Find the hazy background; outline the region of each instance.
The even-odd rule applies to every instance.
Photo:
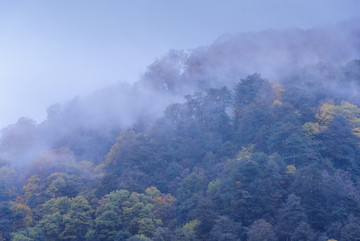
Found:
[[[10,1],[0,0],[0,128],[14,122],[22,116],[30,117],[40,122],[46,117],[46,108],[53,103],[65,101],[77,95],[87,95],[100,88],[112,85],[120,81],[133,83],[138,80],[152,62],[163,55],[170,49],[188,49],[210,44],[219,36],[226,33],[256,31],[294,27],[307,28],[333,24],[344,19],[360,16],[360,0],[301,0],[297,1],[285,0],[264,1],[256,0],[169,0],[89,1]]]

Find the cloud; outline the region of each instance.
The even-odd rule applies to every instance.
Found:
[[[265,31],[224,35],[216,40],[213,44],[196,48],[189,51],[179,50],[172,50],[152,63],[140,80],[133,84],[121,83],[96,91],[90,95],[75,98],[62,104],[55,104],[47,109],[47,120],[37,125],[25,120],[25,128],[20,122],[3,130],[2,143],[9,137],[9,133],[17,133],[14,138],[28,138],[34,141],[36,149],[19,146],[17,150],[37,150],[43,148],[70,147],[78,159],[83,159],[100,161],[109,149],[122,129],[131,128],[141,131],[146,131],[157,118],[161,116],[165,108],[171,103],[184,101],[183,96],[212,87],[233,86],[248,75],[255,72],[272,81],[284,81],[290,78],[305,83],[313,80],[326,81],[328,86],[333,86],[333,91],[339,91],[339,87],[330,81],[346,66],[354,74],[353,68],[357,68],[358,64],[346,64],[352,60],[360,57],[360,30],[359,19],[354,19],[329,27],[306,29],[269,30]],[[3,158],[14,155],[5,146],[1,151]],[[342,88],[343,92],[360,89],[354,88],[353,84]],[[21,132],[27,133],[22,137]]]

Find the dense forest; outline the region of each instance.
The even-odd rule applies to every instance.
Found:
[[[241,68],[243,61],[237,62],[231,49],[241,50],[238,37],[219,40],[207,49],[199,48],[186,57],[183,52],[173,52],[152,64],[144,78],[133,87],[125,86],[97,92],[86,100],[77,98],[64,105],[56,105],[49,107],[47,120],[39,124],[27,118],[22,118],[16,123],[1,130],[0,146],[0,240],[27,241],[84,240],[88,241],[127,240],[171,241],[202,240],[219,241],[232,240],[253,241],[262,240],[275,241],[326,240],[333,239],[347,241],[360,239],[360,107],[360,60],[355,58],[342,62],[322,61],[289,63],[295,68],[287,72],[281,71],[287,61],[273,67],[280,73],[253,73],[241,74],[251,69]],[[258,41],[268,35],[276,42],[290,35],[301,36],[306,33],[310,40],[303,37],[300,44],[318,42],[313,32],[289,32],[240,36],[245,41],[251,37]],[[106,101],[99,104],[97,99],[117,95],[118,105]],[[311,53],[329,54],[309,44]],[[96,103],[103,111],[90,112]],[[185,61],[187,68],[182,70],[179,63]],[[140,100],[149,88],[153,91]],[[298,49],[295,57],[305,53]],[[134,115],[130,116],[123,109],[130,111]]]

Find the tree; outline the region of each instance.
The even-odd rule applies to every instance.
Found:
[[[101,199],[100,203],[101,205],[96,212],[95,227],[96,236],[103,240],[114,240],[115,236],[118,235],[118,231],[124,228],[122,214],[123,205],[124,201],[128,199],[130,195],[129,191],[123,190],[119,190],[112,192]]]
[[[12,231],[13,227],[14,215],[10,208],[10,204],[7,202],[0,202],[0,233],[3,239],[8,240],[9,240],[10,236],[10,232]]]
[[[33,221],[32,215],[31,208],[26,205],[22,203],[14,203],[11,207],[11,211],[13,212],[14,216],[14,230],[16,231],[24,228],[28,226],[32,225]]]
[[[188,176],[185,179],[181,185],[177,192],[177,200],[180,202],[185,200],[186,199],[191,197],[192,195],[193,194],[198,192],[202,190],[204,186],[203,180],[202,179],[198,174],[194,173],[193,173]]]
[[[188,216],[190,219],[197,220],[199,221],[197,225],[196,226],[196,232],[198,237],[201,237],[201,239],[207,239],[209,238],[209,234],[218,216],[218,211],[217,213],[216,207],[213,202],[210,198],[203,197],[199,196],[198,199],[197,205],[189,212]]]
[[[0,169],[0,202],[4,201],[8,201],[16,195],[18,194],[17,181],[18,183],[17,179],[18,177],[16,172],[15,169],[8,166],[1,166]]]
[[[161,219],[164,225],[170,224],[170,221],[174,218],[175,210],[175,203],[176,199],[170,194],[163,194],[155,187],[154,186],[147,188],[145,191],[147,195],[147,196],[151,197],[151,200],[154,207],[154,213],[157,218]]]
[[[306,240],[310,241],[315,240],[315,235],[313,231],[310,227],[306,222],[303,221],[299,223],[299,224],[296,228],[294,233],[293,233],[291,237],[291,241],[301,241]]]
[[[360,240],[360,218],[356,217],[352,215],[349,215],[348,219],[345,225],[341,230],[341,240],[346,241]]]
[[[122,216],[124,221],[124,228],[133,234],[143,234],[149,237],[155,232],[156,228],[162,224],[161,220],[156,218],[153,211],[154,206],[151,203],[151,199],[146,195],[133,192],[127,200],[123,202],[123,212]]]
[[[158,227],[155,232],[152,238],[153,241],[171,241],[173,239],[174,233],[170,230],[167,228]]]
[[[183,228],[179,228],[175,230],[175,234],[172,240],[173,241],[194,241],[196,240],[195,235],[188,230]]]
[[[276,241],[278,240],[276,236],[272,225],[263,219],[258,219],[260,220],[256,220],[249,228],[247,234],[247,240],[250,241],[256,241],[260,240],[265,241]]]
[[[333,208],[327,206],[328,201],[326,193],[327,191],[324,186],[323,179],[319,167],[314,164],[305,167],[297,171],[295,175],[295,179],[292,184],[292,190],[295,194],[301,198],[301,203],[303,207],[308,218],[308,222],[312,228],[323,231],[325,227],[329,221],[329,215]]]
[[[204,97],[203,95],[188,97],[188,107],[195,116],[200,123],[200,127],[203,133],[210,132],[218,133],[220,138],[224,140],[229,139],[230,132],[230,124],[229,126],[230,118],[226,112],[231,103],[231,95],[229,91],[226,87],[223,87],[218,89],[211,88],[206,91]]]
[[[331,219],[334,223],[335,219],[339,222],[344,222],[348,217],[350,213],[354,213],[358,212],[358,204],[360,200],[360,193],[356,184],[352,181],[353,177],[350,173],[340,169],[338,169],[333,173],[326,171],[322,171],[322,181],[324,184],[326,199],[331,205],[328,209],[329,211],[331,208]]]
[[[118,230],[122,229],[121,211],[118,207],[109,205],[107,205],[106,210],[105,212],[104,210],[96,217],[95,222],[95,228],[97,232],[97,237],[98,237],[102,240],[113,240],[116,235]]]
[[[11,240],[14,241],[47,241],[41,229],[34,227],[36,228],[31,227],[33,228],[27,228],[24,230],[19,231],[11,234]]]
[[[127,232],[129,231],[123,230],[119,230],[121,231],[118,231],[115,237],[114,241],[121,241],[126,240],[131,237],[131,233]]]
[[[322,154],[325,157],[329,158],[333,163],[336,168],[340,168],[357,174],[360,172],[359,165],[357,161],[357,157],[360,153],[360,149],[358,146],[358,140],[351,130],[351,127],[345,118],[342,116],[336,115],[333,119],[326,130],[321,133],[320,137],[324,144],[325,148]]]
[[[274,116],[271,109],[269,108],[272,104],[274,99],[274,91],[270,83],[262,78],[257,74],[253,74],[242,80],[235,88],[234,107],[234,124],[237,136],[236,137],[237,141],[242,145],[247,145],[254,142],[259,133],[264,125],[267,126],[272,123]]]
[[[147,237],[141,234],[142,235],[135,235],[125,240],[128,241],[150,241],[152,240]]]
[[[71,239],[82,240],[85,236],[92,224],[93,211],[87,200],[80,196],[71,199],[71,206],[69,212],[63,216],[63,221],[65,224],[65,229],[62,235],[65,239]]]
[[[22,187],[24,194],[24,200],[29,206],[29,207],[33,208],[39,204],[43,203],[47,198],[44,194],[44,185],[42,180],[37,175],[33,175],[26,180],[26,184]]]
[[[252,74],[254,75],[250,75],[245,79],[243,79],[236,85],[235,90],[235,103],[236,108],[238,108],[242,105],[247,105],[251,103],[255,97],[264,97],[263,92],[267,90],[263,87],[266,85],[269,85],[268,81],[263,80],[259,74]]]
[[[20,164],[24,161],[28,161],[29,157],[34,158],[40,150],[39,146],[40,138],[40,133],[39,129],[34,120],[27,118],[22,117],[14,124],[2,129],[1,131],[0,144],[0,151],[2,154],[2,159],[4,158],[5,161],[18,164]]]
[[[276,228],[278,236],[281,240],[288,240],[292,237],[291,236],[295,231],[298,225],[302,222],[306,222],[307,220],[304,209],[302,207],[300,201],[301,199],[295,195],[294,194],[290,194],[287,199],[285,203],[283,203],[278,211],[277,220],[277,224]]]
[[[240,241],[241,234],[242,230],[242,228],[240,224],[233,221],[229,218],[225,216],[221,216],[216,222],[210,233],[210,240],[213,241],[225,241],[229,240],[234,241]]]
[[[47,240],[85,240],[85,237],[90,228],[93,224],[92,215],[93,217],[93,211],[87,200],[80,196],[71,199],[66,197],[51,199],[42,205],[44,215],[37,226],[42,229]]]

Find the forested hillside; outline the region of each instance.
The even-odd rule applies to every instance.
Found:
[[[223,241],[227,240],[272,241],[329,240],[357,240],[360,236],[360,66],[360,58],[354,58],[356,44],[346,46],[346,51],[330,54],[312,45],[310,49],[305,44],[319,41],[313,33],[291,31],[280,33],[261,33],[257,36],[249,35],[220,40],[207,49],[200,48],[179,60],[180,54],[172,52],[149,67],[147,74],[135,86],[97,92],[87,100],[75,99],[63,106],[55,105],[48,109],[48,119],[39,125],[25,118],[2,130],[0,144],[0,240],[29,241],[81,240],[88,241],[133,240],[173,241],[198,240]],[[240,68],[248,56],[236,57],[235,51],[252,48],[238,44],[253,36],[256,40],[269,35],[273,43],[288,39],[288,34],[303,37],[303,42],[293,41],[303,48],[290,53],[293,46],[282,48],[293,61],[288,63],[292,69],[286,72],[282,71],[288,61],[266,68],[269,55],[261,66],[266,74],[250,72],[247,67]],[[307,63],[304,58],[318,51],[317,59]],[[94,104],[105,96],[109,98],[99,108]],[[260,63],[261,51],[251,55]],[[298,56],[303,56],[302,60],[295,61]],[[359,37],[352,41],[358,43]],[[114,96],[118,102],[112,102]]]

